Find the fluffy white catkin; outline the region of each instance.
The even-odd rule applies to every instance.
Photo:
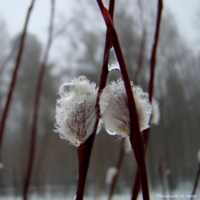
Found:
[[[70,143],[76,146],[80,146],[80,144],[84,143],[93,131],[96,119],[96,112],[95,108],[96,98],[97,93],[96,84],[90,82],[85,76],[81,76],[69,82],[65,83],[60,86],[59,91],[60,99],[57,100],[56,111],[56,115],[55,120],[56,118],[55,131],[59,134],[62,139],[66,139],[70,141]],[[100,130],[100,124],[98,130]]]
[[[108,133],[113,135],[117,134],[127,138],[130,134],[130,122],[130,116],[127,97],[124,85],[124,82],[120,79],[118,79],[117,82],[112,82],[108,85],[106,87],[103,91],[100,101],[101,114],[104,124],[105,127]],[[149,127],[149,123],[150,117],[152,113],[152,107],[148,99],[148,95],[144,93],[140,87],[132,84],[132,89],[136,106],[138,117],[140,128],[141,131],[148,128]]]

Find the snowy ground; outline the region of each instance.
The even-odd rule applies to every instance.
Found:
[[[173,199],[180,200],[178,199],[185,200],[189,200],[191,196],[192,186],[192,184],[182,183],[183,184],[179,185],[179,189],[176,190],[172,192],[167,191],[165,197],[163,196],[161,192],[161,188],[158,188],[158,189],[154,191],[150,190],[150,199],[152,200]],[[37,192],[39,191],[34,190],[30,191],[30,200],[73,200],[74,196],[76,196],[72,193],[76,190],[75,186],[69,190],[66,191],[72,191],[69,193],[64,193],[56,191],[52,192],[52,188],[47,189],[45,194],[41,195],[40,196]],[[93,189],[91,192],[87,192],[84,198],[84,200],[107,200],[108,198],[108,193],[102,194],[94,194]],[[131,198],[130,193],[130,189],[124,189],[124,194],[116,194],[113,196],[113,200],[128,200]],[[9,192],[3,196],[0,193],[0,200],[22,200],[21,196],[13,196],[11,191]],[[200,184],[197,189],[196,195],[195,195],[193,199],[196,200],[200,200]],[[142,200],[143,199],[141,193],[138,198],[138,200]]]

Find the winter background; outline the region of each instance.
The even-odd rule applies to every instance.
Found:
[[[160,184],[158,167],[160,158],[162,158],[167,194],[174,195],[191,194],[196,173],[198,168],[197,153],[200,148],[200,110],[199,106],[200,94],[200,73],[198,53],[200,48],[199,33],[200,3],[196,0],[165,0],[159,42],[154,90],[155,98],[159,101],[161,117],[159,125],[152,126],[147,155],[146,156],[150,189],[152,199],[159,199],[156,195],[162,193]],[[67,197],[72,199],[76,191],[78,166],[75,146],[70,145],[68,141],[61,140],[57,134],[53,132],[55,120],[55,107],[59,85],[80,75],[84,75],[98,84],[102,61],[105,33],[105,25],[96,2],[91,0],[83,1],[70,1],[57,0],[55,6],[54,31],[55,35],[50,54],[43,84],[39,116],[36,152],[30,190],[31,199],[63,199]],[[0,199],[21,199],[23,185],[28,159],[32,114],[32,108],[38,73],[47,39],[50,13],[50,0],[36,1],[30,20],[23,57],[7,121],[3,142],[2,162],[4,167],[0,171]],[[145,26],[141,25],[140,11],[137,1],[128,0],[126,1],[116,1],[115,24],[128,68],[130,78],[133,80],[137,65],[139,54],[139,47],[142,40],[142,33],[145,27],[146,35],[142,71],[137,83],[146,91],[148,90],[149,72],[149,62],[154,33],[157,1],[142,1],[143,7],[142,15]],[[17,51],[16,45],[23,27],[27,10],[30,2],[26,0],[17,1],[7,0],[1,0],[0,15],[0,115],[3,110]],[[89,170],[85,194],[88,199],[107,199],[108,187],[105,182],[107,169],[116,165],[120,144],[117,138],[109,135],[103,130],[96,137]],[[133,154],[129,153],[125,156],[122,169],[117,185],[115,199],[129,199],[136,169],[136,165]],[[109,76],[109,80],[115,79],[120,75],[113,71]],[[200,199],[200,186],[197,187],[197,194]]]

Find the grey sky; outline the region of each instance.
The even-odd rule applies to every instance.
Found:
[[[175,19],[178,23],[178,27],[181,33],[188,43],[191,43],[195,51],[200,47],[195,44],[197,44],[197,40],[199,36],[198,34],[198,30],[196,29],[194,24],[197,11],[200,10],[200,4],[199,0],[168,0],[164,1],[164,7],[171,10],[175,17]],[[3,18],[5,21],[9,32],[12,37],[17,33],[21,31],[23,26],[27,9],[30,3],[30,0],[1,0],[0,14],[0,18]],[[31,20],[28,29],[31,32],[38,35],[41,41],[46,37],[46,32],[48,24],[49,17],[50,5],[49,0],[37,0],[34,9],[34,11],[31,16]],[[56,0],[56,6],[57,12],[66,13],[66,8],[69,14],[70,10],[65,0]]]

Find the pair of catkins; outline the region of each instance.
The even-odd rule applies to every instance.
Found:
[[[59,91],[60,99],[57,100],[56,109],[56,117],[55,131],[59,134],[61,138],[69,140],[71,144],[75,145],[77,147],[84,143],[93,132],[97,116],[95,107],[96,103],[97,91],[96,84],[89,81],[85,76],[81,76],[69,82],[65,83],[60,86]],[[122,79],[118,79],[116,82],[112,82],[105,87],[101,95],[100,100],[100,108],[101,118],[98,125],[97,134],[101,128],[103,123],[106,130],[109,134],[114,135],[118,135],[124,137],[130,137],[131,123],[127,97],[125,88]],[[148,99],[148,95],[142,91],[141,87],[133,85],[133,83],[131,83],[134,98],[136,105],[140,128],[141,132],[149,127],[150,119],[151,117],[151,123],[157,123],[159,119],[159,115],[152,115],[152,106]],[[158,105],[159,104],[155,103],[154,110],[158,109]]]

